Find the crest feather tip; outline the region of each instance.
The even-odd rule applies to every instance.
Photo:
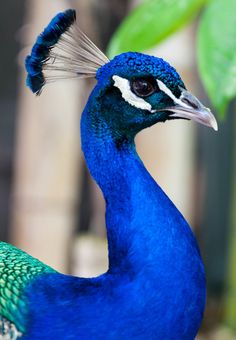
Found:
[[[30,55],[26,57],[25,65],[28,73],[26,84],[34,93],[39,94],[45,84],[61,79],[95,77],[98,69],[109,61],[109,60],[98,48],[79,28],[75,23],[76,21],[76,13],[74,9],[69,9],[64,12],[59,13],[55,16],[44,30],[38,37],[33,47]]]

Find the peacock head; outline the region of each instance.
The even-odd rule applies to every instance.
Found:
[[[174,68],[161,58],[134,52],[127,52],[119,55],[98,69],[96,76],[98,81],[97,88],[104,110],[100,111],[109,114],[105,119],[116,128],[135,133],[144,128],[152,125],[156,123],[179,118],[190,119],[211,127],[217,130],[217,123],[213,115],[210,110],[202,105],[199,100],[186,90],[185,86],[181,78]]]
[[[115,131],[120,135],[134,135],[139,131],[158,122],[180,118],[193,120],[217,130],[217,123],[211,111],[202,105],[199,100],[186,90],[184,83],[174,68],[162,59],[140,53],[131,52],[120,54],[110,61],[89,39],[76,25],[76,15],[74,10],[68,10],[57,15],[49,24],[38,38],[32,50],[31,55],[26,58],[26,66],[28,73],[27,83],[34,93],[39,94],[46,83],[62,78],[96,77],[97,83],[88,104],[94,106],[91,111],[99,113],[99,121],[103,121],[111,130]]]

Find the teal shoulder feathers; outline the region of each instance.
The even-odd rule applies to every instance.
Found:
[[[9,244],[0,241],[0,320],[1,327],[0,332],[0,338],[4,333],[9,332],[13,329],[10,325],[13,324],[19,332],[24,332],[27,321],[27,300],[24,296],[24,290],[35,278],[41,274],[56,272],[53,269],[22,251]]]

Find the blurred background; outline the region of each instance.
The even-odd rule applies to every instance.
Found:
[[[60,271],[82,276],[93,276],[104,272],[107,267],[107,249],[104,216],[104,202],[100,191],[89,175],[80,149],[80,116],[93,84],[92,81],[82,80],[58,82],[47,87],[40,97],[34,97],[25,84],[24,58],[29,52],[36,37],[56,13],[67,8],[76,8],[78,12],[78,19],[81,29],[105,52],[109,40],[122,19],[141,1],[129,0],[93,0],[65,1],[7,0],[0,3],[0,39],[1,43],[0,64],[1,73],[0,96],[0,239],[13,244]],[[175,121],[153,127],[142,132],[136,139],[138,151],[148,170],[173,201],[191,225],[198,239],[206,268],[208,287],[208,300],[205,318],[199,338],[214,340],[236,339],[236,310],[232,310],[232,305],[236,306],[236,286],[230,296],[230,303],[227,294],[227,288],[232,278],[229,268],[236,267],[236,259],[232,264],[232,234],[236,227],[231,216],[233,200],[232,193],[234,171],[235,117],[233,106],[224,122],[219,120],[219,132],[185,121]],[[156,48],[147,52],[168,60],[179,72],[187,87],[209,107],[209,102],[198,77],[195,52],[197,18],[193,23],[177,33]],[[228,307],[235,317],[234,322],[228,322]]]

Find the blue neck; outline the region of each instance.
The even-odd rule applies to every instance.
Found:
[[[127,138],[114,133],[102,119],[101,112],[102,108],[96,100],[96,96],[91,97],[83,113],[81,124],[82,147],[90,172],[102,190],[106,201],[106,222],[109,252],[109,271],[113,272],[126,270],[134,271],[147,265],[156,265],[157,261],[171,261],[176,254],[170,251],[168,244],[174,240],[178,243],[178,239],[186,236],[192,238],[189,228],[182,216],[146,170],[135,149],[134,136]]]
[[[26,339],[37,339],[37,335],[48,334],[47,320],[50,320],[50,331],[53,339],[61,338],[61,331],[65,314],[72,325],[73,339],[96,338],[99,333],[101,338],[107,338],[144,339],[194,339],[203,315],[205,300],[205,284],[204,271],[197,245],[189,227],[182,216],[145,169],[135,150],[134,137],[127,137],[116,129],[110,129],[114,121],[109,121],[109,117],[120,117],[118,112],[106,112],[103,103],[99,103],[99,98],[93,93],[83,113],[81,126],[82,146],[87,163],[91,173],[102,190],[106,201],[106,221],[109,249],[109,269],[107,273],[91,279],[86,279],[56,274],[47,275],[36,281],[30,290],[31,308],[35,313],[33,320],[37,320],[32,334]],[[64,327],[69,325],[64,323]]]

